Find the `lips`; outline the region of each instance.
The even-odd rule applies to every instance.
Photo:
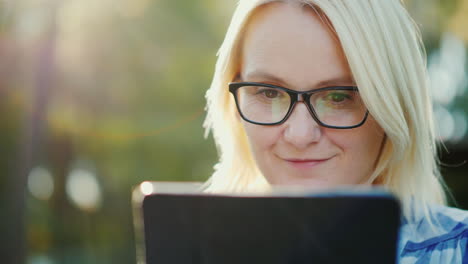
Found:
[[[320,162],[328,160],[330,158],[325,158],[323,159],[283,159],[290,162],[304,163],[305,162]]]
[[[324,163],[334,157],[329,157],[331,158],[306,159],[290,158],[282,159],[290,165],[296,168],[306,169],[309,168],[315,167]]]

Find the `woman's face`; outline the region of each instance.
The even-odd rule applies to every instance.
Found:
[[[306,185],[314,187],[329,187],[364,183],[373,171],[384,136],[383,131],[370,115],[362,126],[352,129],[332,129],[319,126],[314,120],[303,102],[298,102],[288,120],[280,125],[268,126],[257,125],[242,121],[255,159],[259,168],[267,180],[274,185]],[[243,45],[240,77],[243,81],[268,83],[299,91],[304,91],[331,86],[351,86],[355,85],[347,62],[337,39],[324,24],[312,9],[284,3],[272,3],[258,9],[246,31]]]

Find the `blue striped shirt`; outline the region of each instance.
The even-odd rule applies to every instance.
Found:
[[[420,214],[420,217],[416,216],[416,220],[412,221],[403,220],[400,230],[398,249],[398,263],[401,264],[461,264],[468,264],[468,211],[442,206],[431,206],[429,212],[430,217],[433,223],[432,227],[428,220]]]

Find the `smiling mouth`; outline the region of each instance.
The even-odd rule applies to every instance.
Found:
[[[334,157],[329,157],[331,158],[319,159],[282,159],[285,161],[290,165],[297,168],[303,168],[305,169],[315,167],[319,165],[324,163],[333,158]]]

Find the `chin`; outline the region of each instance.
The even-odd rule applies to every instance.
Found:
[[[305,188],[316,189],[321,189],[319,190],[331,188],[338,186],[339,184],[334,183],[327,180],[307,177],[309,178],[303,177],[294,177],[296,178],[279,179],[272,181],[268,181],[274,186],[281,186],[279,187],[293,186],[291,187],[297,186],[302,188],[307,187]]]

